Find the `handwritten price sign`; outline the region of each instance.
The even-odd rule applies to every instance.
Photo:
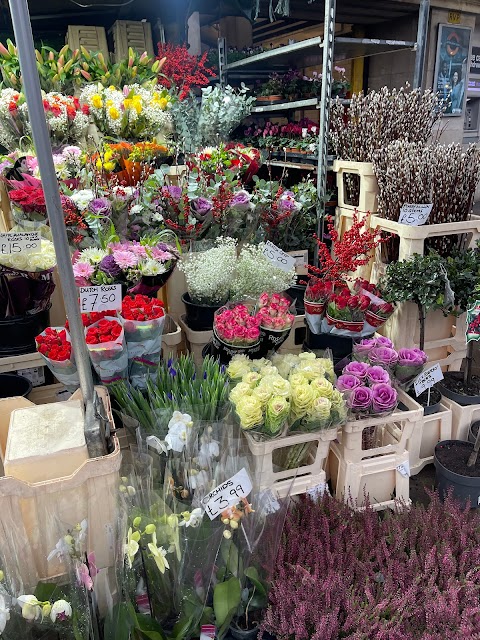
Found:
[[[433,207],[433,204],[405,204],[401,207],[400,212],[399,223],[411,226],[422,226],[428,219]]]
[[[121,285],[100,285],[102,286],[80,287],[80,305],[81,313],[90,313],[95,312],[120,310],[122,305],[122,296]]]
[[[296,258],[288,254],[269,241],[267,241],[264,248],[263,253],[275,266],[287,272],[291,270],[295,266],[296,262]]]
[[[414,381],[414,387],[417,398],[422,393],[432,387],[438,382],[442,380],[444,377],[439,364],[437,364],[423,371]]]
[[[6,255],[24,253],[37,253],[41,251],[41,237],[40,232],[10,232],[8,233],[0,233],[0,255]]]
[[[247,497],[252,490],[252,484],[245,467],[243,469],[220,485],[214,489],[202,499],[202,505],[211,520],[213,520],[223,511],[229,507],[239,502],[241,498]]]

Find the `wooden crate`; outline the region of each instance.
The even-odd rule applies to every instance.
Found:
[[[69,25],[67,30],[66,41],[70,48],[74,51],[82,46],[90,52],[101,52],[107,61],[109,55],[105,28],[100,26]]]
[[[113,25],[109,31],[113,38],[115,59],[117,62],[122,59],[128,58],[128,49],[131,48],[140,54],[146,51],[148,55],[153,56],[154,52],[151,27],[150,23],[138,21],[117,20]]]

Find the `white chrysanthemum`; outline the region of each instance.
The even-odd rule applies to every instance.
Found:
[[[74,193],[71,198],[74,202],[78,208],[78,209],[82,211],[86,209],[89,204],[95,197],[95,195],[93,191],[89,189],[84,189]]]
[[[79,261],[84,262],[88,262],[93,265],[99,264],[103,258],[107,255],[107,252],[99,248],[87,248],[81,252],[80,256]]]
[[[148,259],[143,262],[139,264],[138,268],[142,275],[149,276],[155,276],[166,272],[166,268],[164,264],[160,263],[153,259]]]

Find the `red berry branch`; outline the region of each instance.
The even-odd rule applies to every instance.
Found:
[[[159,77],[159,83],[167,88],[177,88],[179,100],[185,99],[192,88],[206,86],[209,84],[209,77],[216,77],[213,69],[207,67],[205,63],[208,53],[206,52],[200,56],[193,55],[189,53],[186,45],[177,46],[159,43],[158,46],[158,59],[167,58],[162,68],[162,73],[164,77]]]
[[[332,253],[326,244],[316,236],[314,236],[318,246],[318,253],[319,267],[309,265],[308,269],[311,275],[337,283],[343,283],[349,279],[349,273],[353,272],[359,267],[368,263],[374,250],[389,238],[383,238],[380,229],[371,229],[368,224],[370,214],[366,214],[360,221],[357,212],[353,212],[352,228],[345,232],[340,240],[331,217],[327,217],[327,226],[332,242]]]

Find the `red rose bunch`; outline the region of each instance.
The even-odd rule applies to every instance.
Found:
[[[138,294],[134,296],[126,296],[122,302],[122,317],[127,320],[142,321],[146,321],[163,317],[165,314],[163,302],[155,298],[150,298],[144,295]]]
[[[348,288],[344,288],[339,291],[331,295],[328,304],[328,314],[330,317],[350,322],[363,322],[365,312],[369,307],[371,302],[369,297],[365,295],[353,295]]]
[[[373,314],[377,317],[378,321],[388,319],[395,309],[394,305],[383,300],[383,292],[376,286],[363,279],[358,279],[355,284],[354,288],[357,293],[366,294],[370,299],[370,305],[368,310],[369,314]],[[376,324],[372,325],[377,327],[382,325]]]
[[[81,314],[82,321],[84,329],[88,327],[102,319],[106,316],[113,316],[117,313],[113,310],[108,311],[93,312]],[[65,325],[65,329],[69,330],[69,323],[67,318]]]
[[[305,296],[305,301],[313,303],[323,303],[326,301],[333,291],[333,283],[330,281],[325,281],[318,278],[312,277],[309,281],[306,289]]]
[[[9,198],[12,203],[20,208],[25,212],[36,212],[46,214],[46,206],[43,188],[29,185],[26,185],[22,188],[16,189],[9,191]]]
[[[96,326],[91,326],[86,333],[86,343],[92,345],[116,341],[122,333],[122,328],[119,322],[114,320],[101,319]]]
[[[44,356],[54,361],[63,361],[70,360],[72,351],[71,344],[67,337],[67,333],[65,329],[59,330],[51,328],[47,328],[43,333],[35,338],[37,346],[37,350]]]

